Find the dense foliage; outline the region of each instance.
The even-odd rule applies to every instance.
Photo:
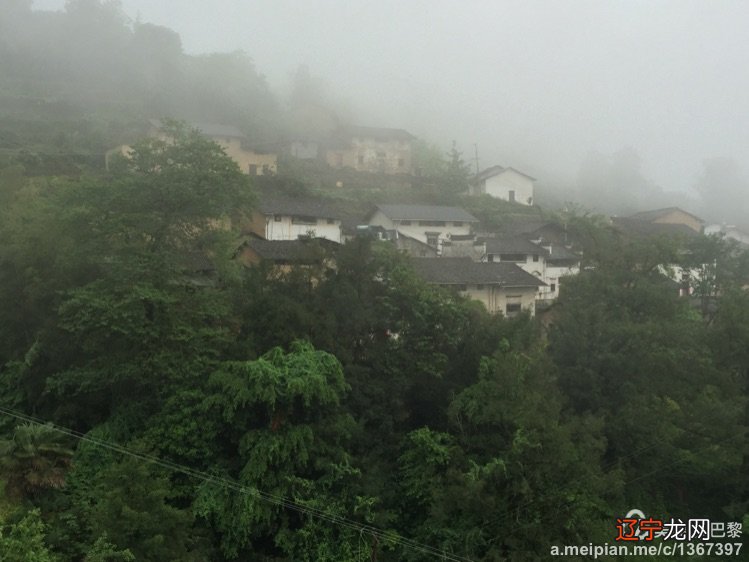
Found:
[[[2,470],[7,506],[0,545],[12,557],[25,545],[27,560],[357,560],[366,555],[382,560],[428,560],[433,548],[474,560],[535,560],[552,545],[613,541],[615,519],[635,505],[655,515],[742,521],[749,498],[746,431],[749,333],[749,301],[740,286],[744,277],[736,251],[709,241],[686,254],[668,243],[626,243],[584,216],[569,218],[570,229],[587,244],[587,270],[566,282],[547,329],[534,319],[491,317],[477,304],[423,284],[391,247],[360,237],[339,248],[330,267],[279,274],[263,267],[245,269],[232,259],[238,247],[237,229],[253,206],[252,186],[217,146],[174,123],[171,142],[146,140],[107,177],[72,180],[19,178],[3,182],[0,261],[0,395],[2,406],[72,428],[88,439],[80,442],[49,429],[3,417]],[[712,279],[709,315],[676,295],[656,272],[658,263],[708,252],[721,272]],[[101,447],[101,442],[128,447],[129,454]]]

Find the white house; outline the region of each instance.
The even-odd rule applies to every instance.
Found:
[[[471,194],[476,195],[487,194],[496,198],[525,205],[533,205],[534,199],[534,178],[511,167],[506,168],[498,165],[486,169],[478,174],[474,179]]]
[[[301,237],[311,237],[322,238],[341,244],[341,218],[336,210],[330,205],[317,199],[280,197],[266,197],[262,198],[253,216],[249,230],[267,240],[295,240]]]
[[[370,226],[381,227],[390,233],[392,238],[397,238],[399,234],[406,235],[441,251],[442,242],[449,239],[453,236],[465,236],[470,234],[473,226],[479,222],[477,218],[461,208],[446,206],[394,204],[380,204],[367,216],[367,222]]]

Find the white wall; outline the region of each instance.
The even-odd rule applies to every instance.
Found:
[[[526,205],[533,205],[534,197],[534,184],[533,180],[511,169],[507,169],[499,174],[485,180],[485,193],[493,197],[505,200],[510,202],[510,192],[515,191],[515,202]]]
[[[341,244],[341,221],[336,219],[330,225],[327,219],[317,218],[315,224],[295,224],[291,216],[266,216],[265,238],[269,240],[294,240],[302,236],[308,235],[312,230],[314,237],[324,238]]]
[[[501,314],[505,315],[507,302],[510,300],[521,304],[522,311],[529,311],[531,316],[535,315],[535,304],[536,290],[534,287],[512,288],[505,289],[495,285],[483,285],[481,289],[474,285],[467,285],[465,291],[458,291],[463,295],[475,300],[482,302],[489,312],[493,314]]]

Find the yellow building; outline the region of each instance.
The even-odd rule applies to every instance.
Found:
[[[256,176],[277,174],[278,158],[276,152],[261,150],[256,147],[250,147],[245,136],[235,126],[206,123],[191,123],[187,126],[198,130],[204,135],[221,146],[225,153],[236,162],[243,173]],[[147,136],[164,140],[168,140],[168,136],[164,131],[160,120],[151,119],[149,122],[150,126]],[[107,154],[107,168],[112,156],[119,154],[128,157],[132,147],[128,145],[122,145],[111,150]]]

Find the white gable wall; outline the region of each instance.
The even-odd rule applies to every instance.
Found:
[[[532,205],[534,200],[534,181],[530,178],[511,169],[507,169],[497,175],[487,179],[484,183],[485,188],[484,192],[493,197],[508,201],[513,200],[513,193],[515,202],[526,205]]]
[[[337,219],[314,218],[310,220],[301,221],[298,217],[293,217],[285,215],[269,215],[265,217],[266,224],[265,233],[266,240],[295,240],[302,236],[310,234],[315,237],[324,238],[341,244],[341,221]]]
[[[464,221],[430,221],[408,220],[392,220],[378,209],[373,214],[369,221],[369,226],[380,226],[387,230],[394,230],[428,244],[432,236],[436,234],[438,241],[437,249],[440,249],[442,241],[454,235],[467,235],[471,233],[471,223]]]

